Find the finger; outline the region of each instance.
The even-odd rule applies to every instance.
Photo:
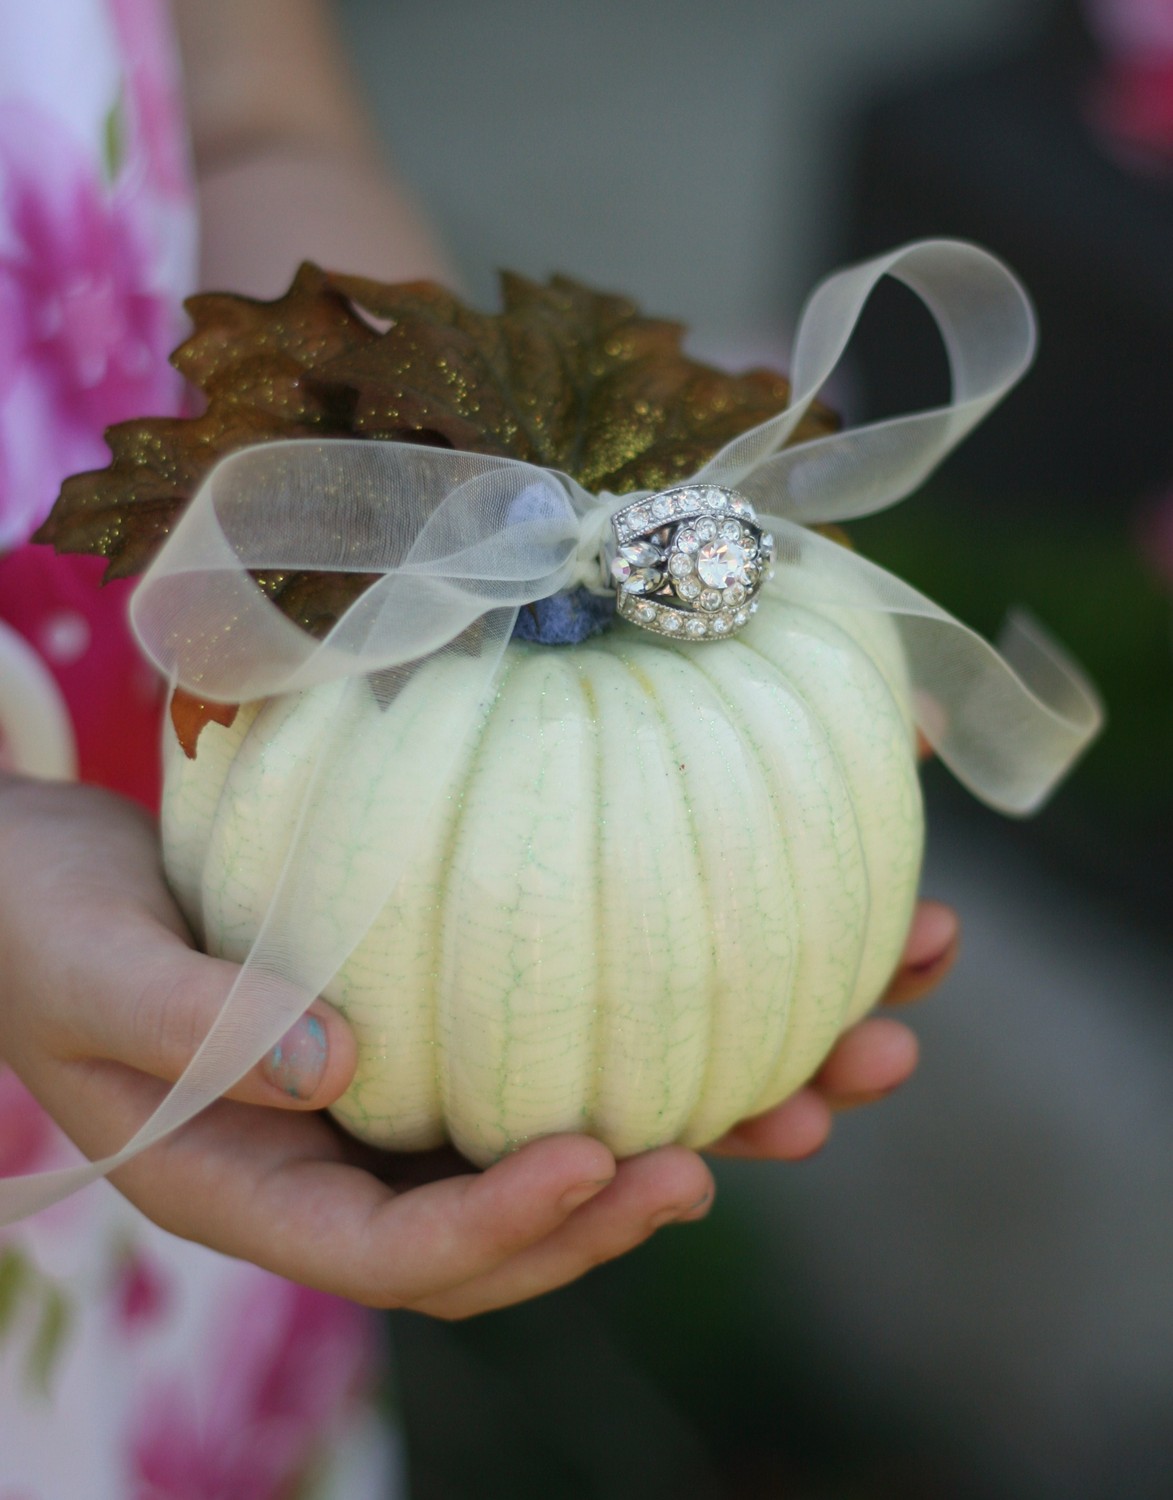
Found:
[[[711,1206],[715,1189],[710,1171],[694,1152],[671,1145],[620,1162],[612,1184],[579,1208],[554,1232],[499,1264],[495,1270],[413,1304],[418,1311],[449,1319],[466,1317],[527,1300],[571,1282],[597,1266],[630,1251],[667,1224],[703,1218]]]
[[[923,997],[938,985],[952,967],[958,953],[960,927],[956,913],[947,905],[934,901],[923,901],[917,907],[901,963],[883,999],[885,1004],[904,1004]]]
[[[813,1155],[827,1142],[833,1123],[832,1111],[824,1097],[815,1089],[809,1086],[800,1090],[774,1109],[740,1123],[706,1150],[713,1155],[784,1161],[797,1161]]]
[[[170,1083],[179,1078],[211,1028],[240,972],[236,965],[196,953],[173,934],[144,919],[115,950],[118,960],[94,963],[78,987],[82,992],[75,1006],[72,1055],[113,1061]],[[225,1096],[239,1102],[290,1109],[318,1110],[332,1104],[349,1085],[357,1061],[352,1031],[341,1015],[319,998],[292,1026],[276,1047]],[[137,975],[137,988],[128,991],[127,974]]]
[[[488,1276],[555,1232],[588,1198],[604,1191],[614,1172],[614,1160],[602,1145],[580,1136],[537,1141],[483,1173],[471,1172],[396,1193],[365,1172],[320,1151],[321,1118],[269,1114],[244,1161],[235,1150],[210,1150],[206,1140],[199,1145],[198,1189],[190,1189],[185,1203],[170,1202],[164,1211],[166,1227],[265,1266],[286,1277],[373,1306],[442,1311],[454,1290]],[[179,1160],[173,1151],[167,1168],[156,1165],[131,1184],[131,1196],[145,1208],[158,1208]],[[308,1128],[304,1146],[293,1142],[292,1131]],[[481,1299],[465,1297],[467,1305],[485,1305]]]
[[[149,1217],[170,1231],[255,1263],[293,1280],[373,1306],[410,1307],[487,1273],[556,1229],[588,1197],[604,1190],[615,1172],[614,1158],[602,1144],[583,1136],[554,1137],[530,1144],[484,1173],[470,1172],[398,1194],[344,1158],[346,1149],[322,1116],[254,1109],[222,1099],[194,1121],[112,1175],[112,1181]],[[157,1100],[164,1085],[129,1071],[102,1064],[80,1069],[61,1121],[90,1155],[109,1151],[125,1140]]]
[[[335,1163],[295,1161],[268,1175],[248,1194],[252,1208],[260,1207],[263,1221],[250,1214],[248,1235],[236,1239],[241,1254],[274,1266],[282,1274],[374,1306],[440,1310],[453,1290],[491,1274],[553,1233],[587,1200],[605,1191],[615,1172],[615,1161],[602,1145],[583,1137],[560,1137],[534,1142],[484,1172],[470,1172],[397,1193],[359,1169]]]
[[[873,1017],[860,1023],[842,1036],[812,1081],[812,1086],[836,1107],[843,1108],[874,1101],[893,1091],[909,1078],[917,1066],[919,1045],[914,1034],[900,1022],[884,1017]]]

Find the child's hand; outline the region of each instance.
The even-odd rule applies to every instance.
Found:
[[[352,1037],[341,1017],[319,1001],[278,1063],[271,1058],[199,1118],[113,1175],[118,1189],[161,1226],[304,1283],[377,1306],[403,1306],[445,1317],[464,1316],[540,1294],[633,1247],[664,1223],[701,1217],[712,1199],[712,1178],[701,1157],[681,1147],[665,1147],[617,1165],[604,1145],[579,1135],[534,1142],[482,1173],[464,1173],[397,1191],[354,1163],[361,1156],[318,1111],[345,1090],[355,1062]],[[9,779],[0,780],[0,1054],[88,1156],[97,1157],[122,1146],[178,1076],[211,1023],[234,976],[234,966],[195,953],[162,878],[154,828],[134,807],[102,792]],[[896,1023],[871,1021],[844,1037],[811,1090],[726,1138],[722,1150],[777,1158],[805,1154],[825,1136],[830,1104],[884,1091],[910,1073],[915,1049]],[[804,1121],[813,1110],[822,1122],[815,1131]]]

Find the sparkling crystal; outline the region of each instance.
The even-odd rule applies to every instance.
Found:
[[[704,501],[706,508],[716,511],[721,511],[725,509],[726,502],[724,496],[718,491],[713,490],[708,492],[705,496]]]
[[[695,599],[701,592],[701,584],[695,577],[690,576],[677,583],[676,590],[679,595],[687,599]]]
[[[655,499],[652,505],[652,514],[657,519],[664,519],[669,516],[671,509],[669,501],[663,497]]]
[[[697,555],[697,568],[703,583],[714,589],[724,589],[736,583],[744,585],[749,582],[747,567],[748,558],[745,550],[739,543],[720,539],[713,539],[702,546]]]
[[[731,622],[729,617],[725,615],[718,615],[711,623],[711,627],[714,633],[721,634],[729,633],[731,626]]]
[[[682,623],[680,615],[670,610],[661,611],[659,623],[662,629],[669,633],[679,633]]]
[[[690,557],[677,553],[669,561],[669,571],[673,577],[684,578],[692,572],[692,562]]]
[[[703,542],[711,540],[716,536],[716,527],[714,522],[710,518],[705,518],[698,522],[694,529],[699,539]]]
[[[748,605],[748,610],[751,615],[757,613],[759,609],[759,601],[754,600]]]
[[[620,547],[611,564],[611,576],[626,592],[637,594],[649,592],[657,588],[663,583],[662,556],[656,548],[646,541],[638,541]]]
[[[701,618],[693,617],[688,620],[685,627],[686,632],[693,637],[703,637],[706,633],[706,624]]]
[[[646,528],[650,519],[648,511],[641,507],[629,513],[625,519],[628,527],[637,532]]]
[[[701,593],[699,602],[702,607],[708,610],[716,610],[721,606],[722,600],[722,595],[718,590],[712,589],[707,589]]]
[[[736,516],[746,516],[749,511],[748,503],[738,497],[731,502],[731,509]]]
[[[730,519],[721,523],[720,530],[720,535],[725,539],[731,541],[740,541],[742,533],[739,523],[736,520]]]
[[[745,599],[745,589],[741,584],[736,583],[728,587],[725,593],[725,602],[729,604],[739,604]]]
[[[657,611],[652,605],[646,603],[637,607],[635,612],[638,619],[642,622],[649,623],[655,620]]]
[[[775,537],[769,532],[763,534],[760,544],[762,552],[768,554],[773,552],[775,545]]]
[[[734,624],[740,627],[748,623],[749,617],[749,612],[745,609],[738,609],[733,617]]]
[[[676,539],[676,545],[682,552],[695,552],[700,544],[700,539],[695,530],[690,528],[681,530]]]
[[[742,545],[748,557],[752,557],[758,552],[759,544],[755,536],[751,532],[746,531],[743,536]]]

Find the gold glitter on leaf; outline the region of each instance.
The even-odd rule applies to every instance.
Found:
[[[298,436],[357,436],[392,438],[512,456],[566,471],[589,489],[619,493],[674,484],[692,473],[722,444],[782,409],[789,394],[785,378],[763,370],[730,376],[684,356],[679,324],[643,317],[629,300],[556,276],[545,286],[505,272],[502,313],[477,313],[438,285],[425,282],[391,285],[325,272],[307,262],[283,297],[270,303],[230,294],[204,294],[188,300],[194,330],[172,362],[207,398],[204,412],[192,418],[141,418],[109,428],[110,467],[70,478],[37,538],[64,551],[94,552],[111,560],[107,576],[129,576],[145,568],[198,484],[219,458],[249,443]],[[320,634],[370,581],[366,577],[302,573],[261,579],[274,600],[304,627]],[[832,430],[830,414],[818,407],[798,429],[799,440]]]
[[[206,400],[201,414],[187,418],[142,418],[116,425],[106,433],[113,459],[106,469],[68,478],[37,539],[61,550],[106,556],[108,577],[125,577],[144,570],[209,469],[225,455],[248,444],[301,436],[387,438],[514,457],[567,472],[591,491],[661,489],[690,476],[725,442],[782,410],[790,392],[784,377],[761,369],[730,376],[684,355],[681,325],[644,316],[625,297],[593,290],[559,275],[542,285],[510,273],[502,274],[502,312],[481,314],[432,282],[393,285],[327,272],[306,262],[283,297],[269,303],[227,293],[202,294],[187,301],[194,330],[171,360]],[[373,579],[366,575],[306,573],[258,574],[258,582],[290,619],[320,638]],[[833,430],[831,413],[816,405],[797,429],[796,441]]]

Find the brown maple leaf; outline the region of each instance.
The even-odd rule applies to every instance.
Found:
[[[425,283],[388,287],[359,278],[336,276],[331,281],[359,307],[392,325],[379,343],[343,353],[320,373],[355,390],[354,430],[374,438],[414,431],[423,439],[438,433],[456,448],[511,456],[569,473],[589,490],[622,493],[641,488],[660,489],[687,477],[728,440],[782,410],[790,389],[784,377],[761,369],[734,377],[690,359],[681,351],[682,325],[644,317],[626,298],[593,291],[559,275],[543,286],[506,272],[502,275],[503,312],[489,316],[468,308],[444,289]],[[799,430],[802,439],[830,431],[835,423],[826,409],[818,408]]]
[[[173,355],[173,363],[206,398],[203,412],[189,418],[145,417],[116,425],[106,432],[113,459],[106,469],[70,477],[36,539],[62,550],[106,556],[108,578],[140,573],[165,540],[183,507],[218,460],[246,444],[299,436],[389,438],[510,456],[567,472],[592,492],[664,488],[689,476],[724,443],[784,408],[790,389],[782,376],[761,370],[729,376],[683,354],[681,325],[642,316],[632,302],[555,275],[545,286],[505,272],[502,313],[481,314],[432,282],[389,285],[323,271],[306,262],[283,297],[269,303],[231,294],[202,294],[187,301],[194,331]],[[258,574],[257,581],[291,619],[320,638],[372,580],[368,575],[299,572]],[[816,406],[795,434],[798,441],[830,431],[835,419]],[[186,738],[193,744],[201,711],[183,705]]]

